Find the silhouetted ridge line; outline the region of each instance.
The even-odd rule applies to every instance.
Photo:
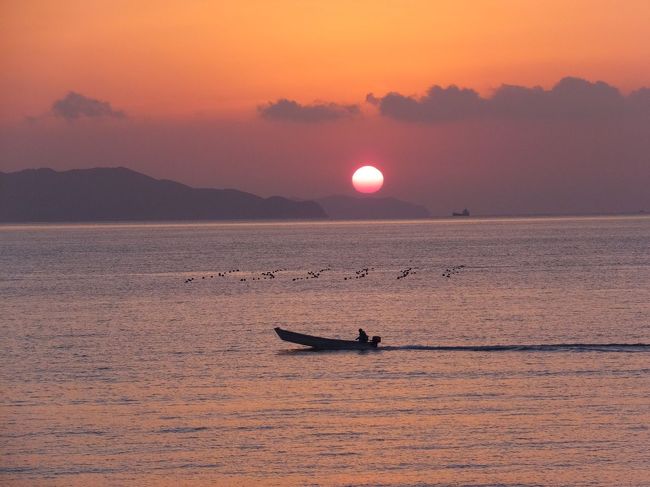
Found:
[[[407,350],[452,351],[493,352],[523,351],[532,352],[559,351],[574,351],[578,352],[585,351],[629,352],[639,351],[644,352],[650,352],[650,344],[641,343],[631,344],[608,343],[604,344],[570,343],[565,344],[533,344],[511,345],[470,345],[448,346],[409,345],[399,346],[384,346],[380,348],[383,350]]]
[[[306,219],[322,219],[327,217],[321,206],[313,201],[296,201],[276,196],[265,198],[241,191],[230,189],[193,188],[170,180],[158,180],[125,168],[119,167],[72,170],[60,172],[49,169],[32,169],[9,173],[0,173],[0,222],[73,222],[96,221],[203,220]]]

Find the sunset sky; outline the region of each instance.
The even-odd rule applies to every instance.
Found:
[[[266,196],[274,194],[305,198],[354,193],[349,179],[356,168],[369,162],[384,171],[385,183],[378,196],[393,196],[424,205],[440,216],[467,206],[476,214],[629,212],[650,209],[650,10],[648,0],[604,1],[237,1],[23,1],[0,5],[0,171],[39,167],[62,169],[122,165],[158,178],[169,178],[196,186],[233,187]]]

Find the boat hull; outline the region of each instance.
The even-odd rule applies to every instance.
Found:
[[[293,332],[276,327],[275,331],[281,340],[310,347],[320,350],[362,350],[377,349],[378,341],[364,343],[356,341],[326,338],[309,335]]]

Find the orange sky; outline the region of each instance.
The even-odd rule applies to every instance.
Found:
[[[605,80],[626,92],[650,82],[649,0],[517,1],[258,1],[216,2],[192,0],[176,1],[31,1],[4,3],[0,8],[0,27],[2,47],[0,77],[0,116],[5,122],[46,112],[54,100],[73,90],[104,100],[136,117],[170,118],[202,115],[253,116],[256,105],[284,96],[303,102],[322,100],[350,103],[362,102],[366,92],[422,93],[430,84],[457,83],[485,93],[505,82],[549,87],[566,74]]]

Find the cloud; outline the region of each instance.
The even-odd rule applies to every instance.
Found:
[[[114,110],[109,102],[99,100],[87,97],[75,92],[71,91],[64,97],[55,101],[52,105],[52,112],[55,116],[63,118],[70,121],[78,119],[82,117],[93,118],[115,118],[119,119],[126,118],[126,114],[122,111]]]
[[[460,88],[454,85],[445,88],[435,85],[430,88],[425,96],[418,98],[402,95],[396,92],[391,92],[381,98],[377,98],[371,93],[367,95],[366,100],[371,103],[377,105],[382,115],[399,120],[414,122],[436,122],[463,119],[478,115],[482,110],[484,102],[475,90]]]
[[[564,77],[548,91],[540,87],[528,87],[512,85],[502,85],[488,98],[481,97],[473,90],[452,85],[446,88],[435,85],[422,97],[406,96],[392,91],[381,98],[371,94],[367,94],[366,101],[377,106],[382,116],[402,121],[435,123],[476,118],[529,119],[597,119],[640,115],[646,117],[650,116],[650,89],[642,88],[625,97],[618,89],[602,81],[592,82],[577,77]]]
[[[626,99],[626,111],[645,118],[650,121],[650,88],[643,87],[629,94]]]
[[[294,100],[284,99],[278,99],[278,100],[258,107],[258,111],[263,118],[275,121],[285,121],[307,123],[315,123],[333,121],[357,115],[361,112],[358,105],[342,105],[334,103],[317,103],[309,105],[302,105]]]

